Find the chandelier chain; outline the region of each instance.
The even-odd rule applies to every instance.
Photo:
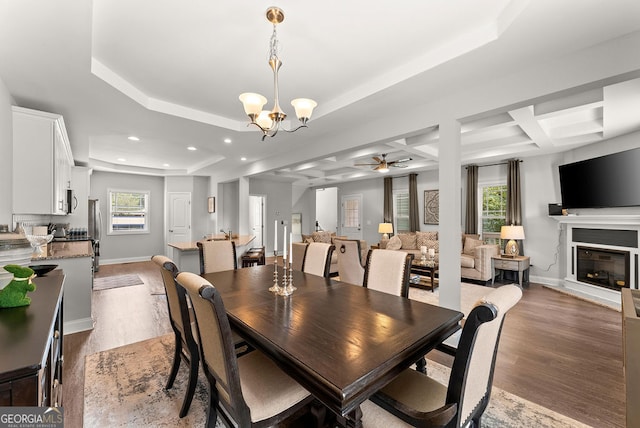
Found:
[[[269,60],[276,58],[278,58],[278,54],[280,50],[280,46],[279,42],[277,38],[276,24],[273,25],[273,30],[272,35],[270,40],[269,53]]]

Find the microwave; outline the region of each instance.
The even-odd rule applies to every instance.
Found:
[[[78,201],[75,195],[75,193],[73,189],[67,189],[66,192],[66,204],[65,208],[66,214],[70,214],[74,212],[76,209],[78,205]]]

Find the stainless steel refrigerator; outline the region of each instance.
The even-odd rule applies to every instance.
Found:
[[[103,224],[102,223],[102,216],[100,210],[99,199],[88,199],[88,236],[92,242],[94,254],[93,267],[94,272],[98,272],[99,268],[100,248],[100,242]]]

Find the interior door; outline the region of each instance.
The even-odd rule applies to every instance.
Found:
[[[168,243],[177,242],[187,242],[191,241],[191,193],[187,192],[168,192],[168,217],[167,221],[168,227],[167,239]]]
[[[362,227],[361,229],[362,221],[362,194],[355,194],[353,195],[346,195],[342,197],[341,204],[341,230],[340,235],[346,236],[350,239],[362,239]]]
[[[250,216],[251,234],[255,235],[255,240],[251,243],[251,247],[259,247],[263,246],[264,238],[265,208],[265,203],[266,199],[265,196],[257,195],[250,195]]]

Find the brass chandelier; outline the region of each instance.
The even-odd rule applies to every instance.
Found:
[[[263,106],[267,103],[267,99],[262,95],[255,93],[243,93],[238,97],[243,104],[245,112],[252,121],[246,126],[255,125],[263,132],[262,141],[267,137],[273,137],[281,130],[288,132],[294,132],[301,128],[306,128],[313,111],[317,104],[314,100],[303,98],[298,98],[291,101],[301,125],[294,129],[288,130],[282,127],[282,122],[287,116],[281,109],[279,104],[278,81],[278,71],[282,64],[278,56],[279,44],[276,31],[276,26],[284,20],[284,13],[279,7],[269,7],[266,12],[266,19],[273,24],[273,32],[270,40],[269,55],[269,65],[273,72],[274,84],[274,105],[271,111],[262,110]]]

